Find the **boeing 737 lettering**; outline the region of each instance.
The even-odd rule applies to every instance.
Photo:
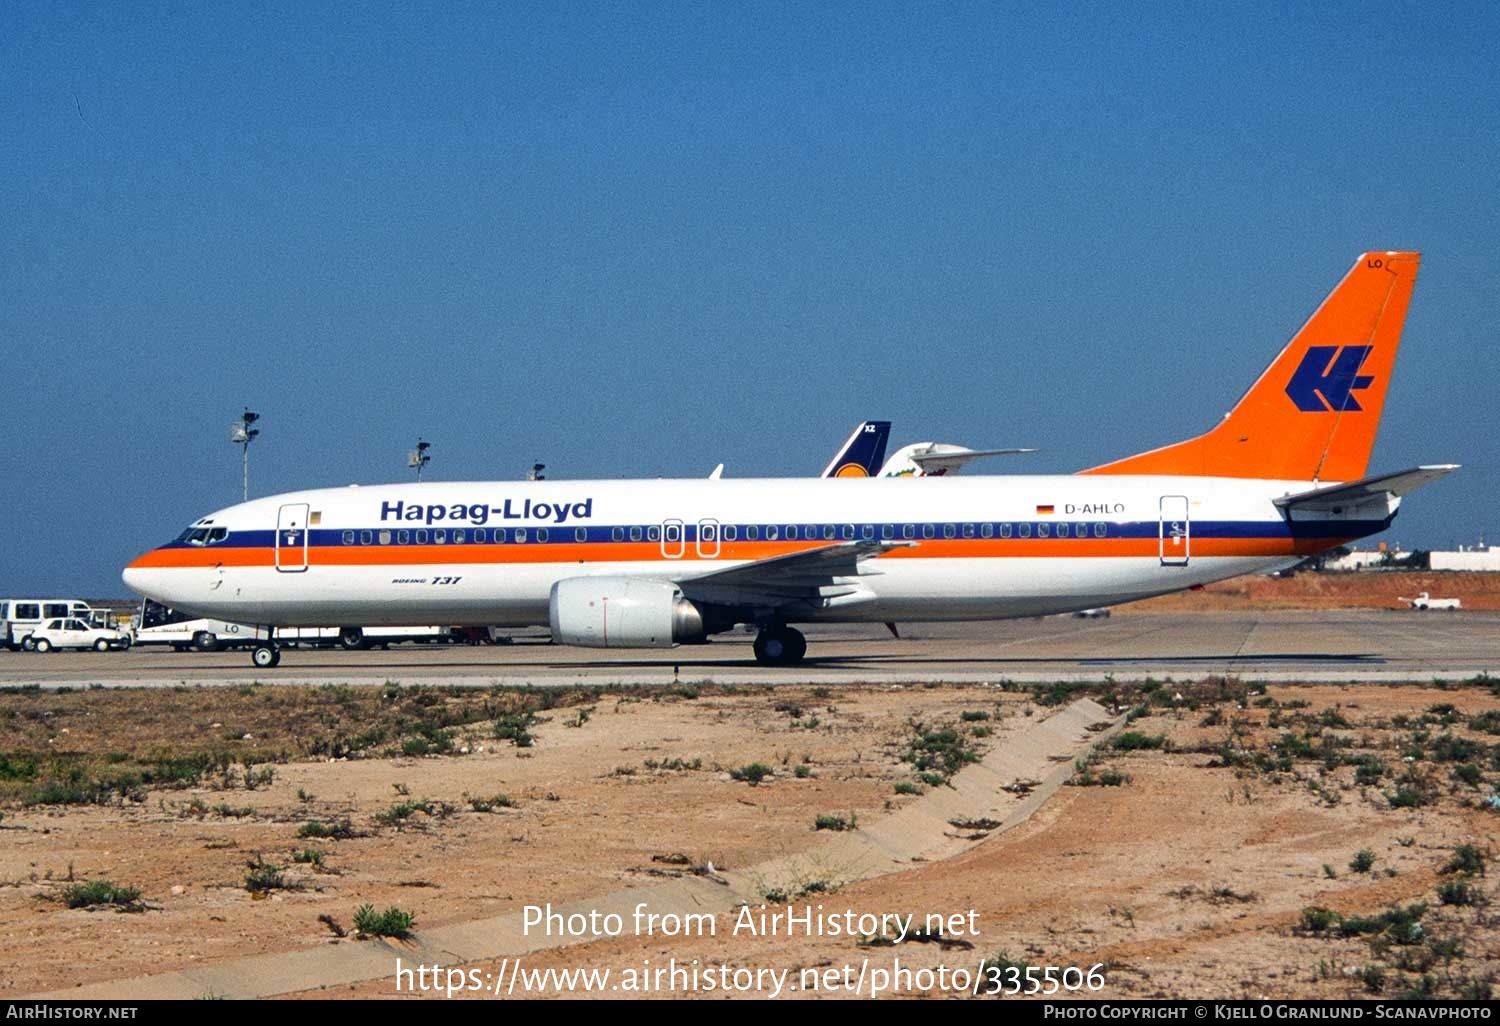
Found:
[[[1365,253],[1234,408],[1204,435],[1068,475],[937,477],[919,487],[894,479],[563,481],[402,484],[293,492],[234,505],[197,520],[172,541],[140,556],[123,571],[131,589],[178,610],[271,628],[327,624],[549,626],[556,643],[594,647],[671,647],[747,624],[759,627],[754,653],[765,664],[796,664],[807,648],[797,623],[981,620],[1048,614],[1113,605],[1259,571],[1385,530],[1406,494],[1457,468],[1440,464],[1367,478],[1367,469],[1420,259],[1414,252]],[[281,658],[273,633],[252,651],[255,666],[273,667]]]

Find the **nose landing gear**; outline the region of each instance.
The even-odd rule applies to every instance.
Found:
[[[252,662],[255,667],[264,669],[273,668],[279,664],[281,656],[279,646],[275,643],[274,628],[269,628],[267,632],[268,636],[264,642],[257,642],[252,651]]]

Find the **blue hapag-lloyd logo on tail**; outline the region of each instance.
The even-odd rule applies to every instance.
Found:
[[[1373,348],[1369,346],[1312,346],[1307,352],[1284,390],[1301,412],[1325,412],[1362,411],[1352,392],[1368,388],[1374,381],[1374,375],[1360,375],[1359,370]]]

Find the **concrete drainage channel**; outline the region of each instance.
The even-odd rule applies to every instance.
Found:
[[[794,895],[814,866],[822,877],[831,871],[841,885],[890,874],[911,866],[950,858],[1027,821],[1072,774],[1075,761],[1119,730],[1125,722],[1091,700],[1081,700],[1013,737],[952,778],[948,787],[931,789],[918,800],[868,826],[832,835],[807,851],[712,876],[688,874],[647,887],[633,887],[552,909],[563,917],[617,914],[627,924],[641,902],[660,915],[727,914],[741,904],[765,904],[768,889]],[[454,966],[591,942],[593,936],[570,940],[525,934],[520,912],[435,928],[398,943],[379,939],[229,960],[218,965],[82,986],[36,997],[72,1000],[191,999],[210,996],[234,999],[260,998],[321,989],[393,976],[395,963]]]

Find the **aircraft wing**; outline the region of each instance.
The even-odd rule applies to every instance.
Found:
[[[1459,468],[1456,464],[1422,466],[1395,473],[1366,478],[1353,482],[1314,489],[1273,500],[1276,505],[1288,513],[1324,513],[1341,514],[1351,507],[1365,506],[1373,503],[1386,505],[1393,509],[1395,500]]]
[[[926,476],[939,476],[950,471],[956,471],[968,462],[982,457],[1031,453],[1039,450],[1032,448],[1010,448],[983,450],[976,450],[954,447],[933,446],[932,451],[910,453],[909,458],[919,466]]]
[[[868,592],[853,578],[881,573],[867,566],[867,562],[894,549],[914,546],[915,542],[867,540],[840,542],[713,571],[705,575],[676,580],[685,596],[691,599],[720,604],[779,607],[803,603],[848,604],[860,601]]]

